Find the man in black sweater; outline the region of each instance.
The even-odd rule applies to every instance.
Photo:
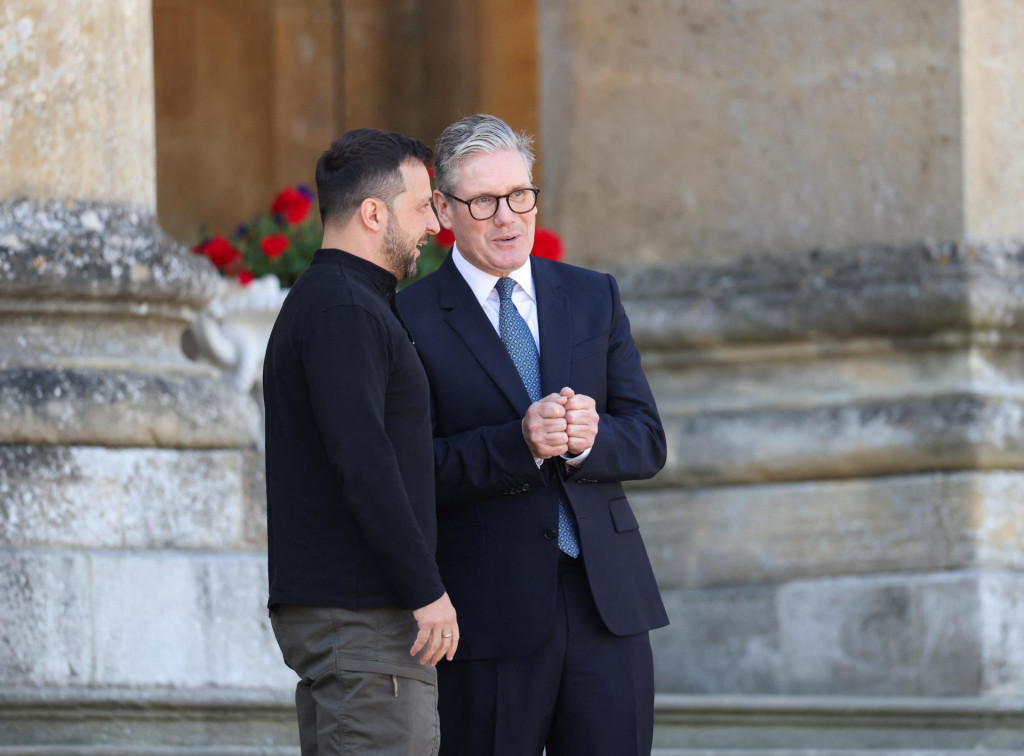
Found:
[[[347,132],[319,159],[315,175],[324,231],[322,248],[289,293],[270,337],[264,365],[270,606],[272,624],[286,663],[300,676],[296,696],[302,754],[437,754],[439,736],[436,708],[436,662],[453,657],[460,639],[456,617],[434,561],[436,530],[432,441],[427,378],[394,303],[398,278],[414,274],[419,244],[438,231],[427,167],[432,156],[425,144],[399,135],[364,129]]]

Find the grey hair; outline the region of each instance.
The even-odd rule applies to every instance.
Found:
[[[434,165],[436,185],[441,192],[450,193],[455,189],[458,168],[466,160],[476,155],[494,153],[506,150],[516,151],[521,155],[526,165],[528,176],[532,182],[532,170],[534,162],[533,139],[524,132],[517,133],[502,119],[486,114],[476,114],[462,119],[446,127],[437,140],[434,157]]]

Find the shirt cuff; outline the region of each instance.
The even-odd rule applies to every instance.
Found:
[[[566,454],[561,455],[562,459],[565,460],[566,464],[577,467],[583,464],[583,463],[589,455],[593,447],[589,447],[577,456],[571,457]]]

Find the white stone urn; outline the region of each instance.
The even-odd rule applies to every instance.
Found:
[[[270,333],[287,292],[274,275],[265,275],[244,286],[236,281],[225,279],[220,293],[197,317],[185,336],[185,347],[190,356],[215,365],[223,371],[224,380],[241,392],[250,393],[261,380],[263,360]]]

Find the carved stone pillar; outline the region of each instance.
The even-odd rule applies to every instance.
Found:
[[[213,369],[187,360],[180,347],[181,332],[221,285],[212,268],[162,233],[155,219],[152,34],[149,0],[69,0],[58,8],[44,0],[12,0],[0,12],[0,165],[0,409],[0,746],[67,745],[67,752],[96,743],[143,749],[147,743],[280,745],[295,740],[287,704],[290,677],[279,658],[265,615],[265,558],[255,410],[247,396],[228,387]]]
[[[1019,126],[1024,109],[1024,10],[1017,2],[948,0],[616,2],[541,0],[542,111],[546,161],[544,221],[565,234],[569,260],[615,269],[670,437],[668,469],[634,494],[639,518],[669,609],[672,625],[654,634],[660,745],[695,748],[1024,748],[1024,642],[1024,390],[1024,245],[1024,143]]]

